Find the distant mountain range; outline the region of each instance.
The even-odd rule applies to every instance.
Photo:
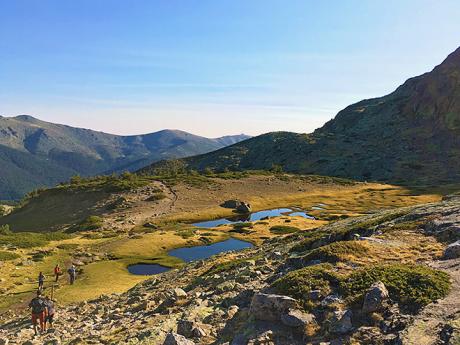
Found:
[[[40,186],[49,186],[65,180],[76,174],[87,175],[125,171],[133,171],[159,160],[184,157],[213,151],[250,137],[244,134],[211,139],[176,130],[164,130],[144,135],[122,136],[114,135],[101,132],[42,121],[26,114],[14,117],[0,117],[0,200],[17,199],[29,191]]]
[[[362,101],[352,105],[339,112],[335,118],[311,134],[299,134],[287,132],[275,132],[262,135],[213,152],[182,160],[191,169],[201,170],[208,168],[222,170],[270,169],[274,166],[280,166],[287,172],[317,174],[352,178],[363,180],[377,180],[408,184],[434,184],[460,181],[460,47],[430,72],[408,80],[392,93],[386,96]],[[164,163],[158,163],[141,170],[145,172],[154,170]]]

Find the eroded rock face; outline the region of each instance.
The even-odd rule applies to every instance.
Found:
[[[363,313],[370,313],[382,310],[385,306],[388,300],[389,295],[388,291],[385,286],[382,282],[378,282],[371,286],[365,295],[363,304],[362,309]]]
[[[448,245],[444,252],[443,257],[445,259],[452,259],[459,258],[460,256],[460,240],[457,241]]]
[[[259,320],[272,321],[277,321],[281,320],[281,315],[288,313],[290,309],[294,309],[296,306],[296,300],[292,298],[287,296],[271,294],[258,293],[253,296],[250,308],[250,312],[255,318]]]

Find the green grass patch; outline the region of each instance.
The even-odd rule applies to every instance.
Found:
[[[428,304],[446,296],[450,288],[450,279],[447,273],[429,268],[425,266],[413,265],[394,264],[392,265],[384,265],[372,267],[367,267],[354,272],[341,282],[341,289],[345,295],[353,299],[361,297],[370,286],[378,281],[383,282],[389,291],[391,298],[406,307],[412,310],[416,310]]]
[[[334,263],[343,260],[344,257],[348,255],[361,256],[366,255],[369,251],[368,247],[357,241],[339,241],[341,242],[336,242],[314,249],[305,256],[305,260],[319,260],[327,262]]]
[[[300,231],[300,229],[296,227],[292,226],[279,225],[275,225],[270,228],[270,232],[274,233],[275,234],[289,234],[294,233]]]
[[[0,251],[0,261],[6,261],[13,260],[19,258],[21,256],[16,253],[5,251]]]

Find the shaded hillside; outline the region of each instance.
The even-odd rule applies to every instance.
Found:
[[[31,116],[22,115],[13,118],[0,117],[0,199],[14,199],[39,186],[51,186],[76,174],[87,175],[128,170],[136,170],[155,161],[166,159],[183,157],[212,151],[247,138],[249,136],[241,135],[210,139],[175,130],[165,130],[144,135],[126,136],[120,136],[41,121]]]
[[[339,112],[335,118],[313,133],[308,135],[285,132],[265,134],[217,151],[182,160],[189,169],[203,170],[209,168],[216,170],[270,169],[275,165],[280,165],[285,171],[345,177],[366,180],[381,180],[401,183],[408,182],[428,183],[460,180],[460,47],[441,64],[428,73],[408,80],[389,95],[356,103]],[[143,171],[151,171],[160,165],[155,164]]]

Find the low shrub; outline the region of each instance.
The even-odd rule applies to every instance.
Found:
[[[308,295],[312,290],[319,290],[324,294],[329,294],[334,286],[338,286],[340,279],[337,273],[333,271],[333,266],[329,264],[318,264],[290,272],[273,283],[272,287],[274,287],[277,293],[290,296],[296,299],[307,309],[310,307]]]
[[[16,253],[5,251],[0,251],[0,261],[6,261],[13,260],[19,258],[21,256]]]
[[[341,242],[336,242],[314,249],[305,256],[306,261],[313,260],[319,260],[332,263],[335,263],[342,260],[349,255],[359,256],[366,255],[369,251],[368,247],[367,247],[358,241],[339,241]]]
[[[158,201],[166,198],[166,194],[161,191],[157,192],[156,192],[148,197],[146,200],[147,201]]]
[[[195,234],[195,229],[183,229],[176,231],[176,234],[184,239],[187,239],[193,237]]]
[[[101,228],[103,224],[103,220],[102,217],[93,215],[88,217],[83,221],[78,224],[75,228],[78,231],[85,231],[96,230]]]
[[[63,243],[63,244],[56,245],[58,249],[67,250],[73,250],[78,248],[79,246],[78,244],[74,243]]]
[[[292,226],[279,225],[275,225],[270,228],[270,232],[274,233],[275,234],[287,234],[294,233],[300,231],[300,229],[296,227]]]
[[[412,310],[416,310],[447,295],[450,288],[450,279],[447,273],[429,268],[429,267],[417,265],[394,264],[392,265],[383,265],[361,269],[352,273],[345,279],[341,283],[341,289],[345,295],[353,299],[360,298],[371,285],[378,281],[383,282],[389,291],[391,298],[395,300],[401,305],[406,307]]]

